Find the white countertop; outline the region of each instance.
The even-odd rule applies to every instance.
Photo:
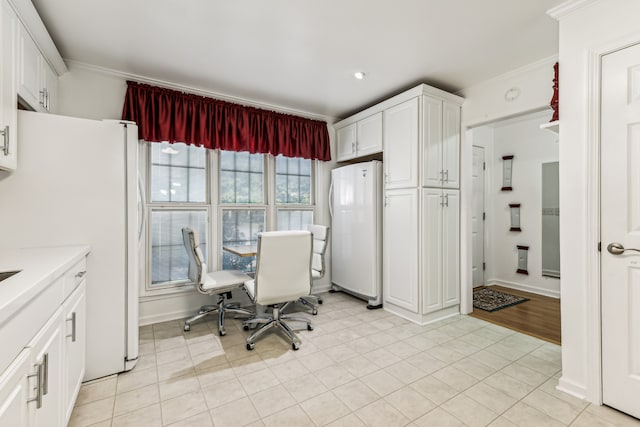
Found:
[[[0,249],[0,272],[22,270],[21,272],[0,282],[0,327],[13,315],[20,310],[46,287],[89,253],[90,247],[86,245],[16,249]]]

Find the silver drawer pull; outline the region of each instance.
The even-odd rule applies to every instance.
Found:
[[[71,334],[66,335],[67,338],[71,338],[72,342],[76,342],[76,333],[77,329],[76,324],[77,324],[76,320],[77,320],[76,312],[71,313],[71,318],[67,318],[66,321],[68,322],[72,322],[72,330]]]
[[[36,386],[33,388],[36,392],[36,396],[32,398],[27,399],[27,403],[36,402],[36,408],[38,409],[42,407],[42,402],[43,392],[42,385],[44,381],[44,370],[42,364],[38,364],[34,366],[36,367],[36,372],[27,376],[29,378],[36,377]]]
[[[82,278],[86,273],[86,271],[81,271],[77,273],[76,273],[74,277],[78,278]]]

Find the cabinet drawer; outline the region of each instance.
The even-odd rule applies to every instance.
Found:
[[[80,283],[86,275],[86,257],[84,257],[70,269],[65,273],[64,282],[64,294],[65,298],[69,296]]]

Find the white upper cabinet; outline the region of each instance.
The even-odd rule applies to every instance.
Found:
[[[344,161],[372,154],[378,153],[382,151],[382,113],[380,112],[343,127],[337,128],[337,161]]]
[[[0,169],[7,170],[15,170],[17,166],[17,93],[16,76],[17,54],[17,34],[19,23],[14,11],[7,2],[3,0],[0,10],[2,18],[1,22],[0,67]]]
[[[27,32],[25,27],[20,26],[18,41],[18,94],[23,101],[33,110],[43,112],[50,112],[52,103],[57,93],[57,82],[58,78],[55,72],[49,65],[31,37]]]
[[[460,105],[425,96],[423,102],[424,143],[423,156],[423,176],[422,185],[427,187],[448,188],[460,188],[459,175],[460,125]]]
[[[386,189],[416,187],[418,183],[419,160],[418,156],[419,140],[419,98],[416,97],[387,109],[383,113],[384,145],[384,166],[385,174],[384,181]]]

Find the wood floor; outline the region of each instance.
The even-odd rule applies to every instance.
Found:
[[[560,300],[535,294],[494,285],[491,289],[497,290],[524,297],[529,299],[529,301],[493,312],[489,312],[475,308],[470,316],[503,326],[556,344],[561,344]]]

